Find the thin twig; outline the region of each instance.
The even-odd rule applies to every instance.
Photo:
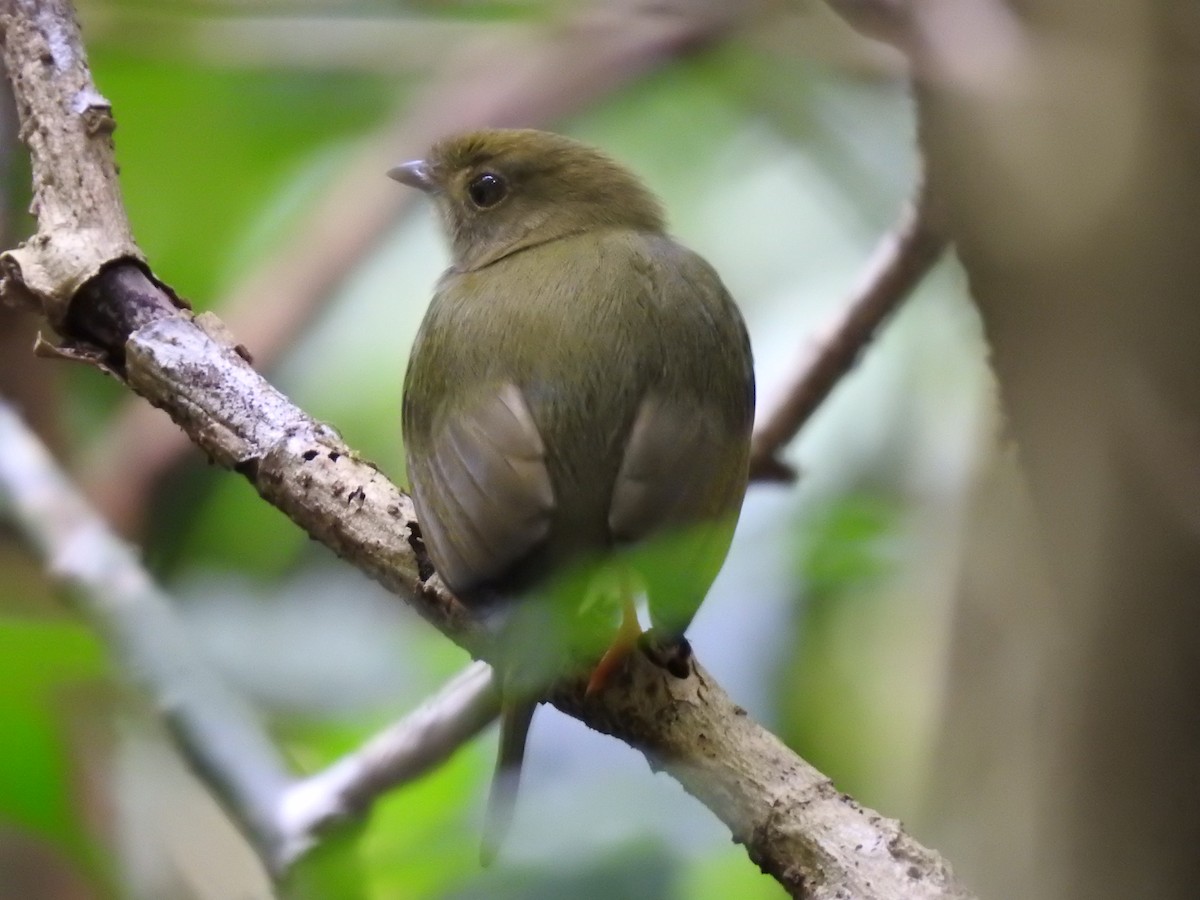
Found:
[[[793,481],[796,471],[778,456],[851,368],[885,319],[894,311],[939,260],[948,242],[935,222],[926,181],[922,180],[913,200],[907,205],[900,219],[875,250],[847,304],[820,335],[809,339],[793,381],[779,403],[760,420],[753,437],[750,466],[752,479],[760,481]]]
[[[493,671],[486,663],[474,662],[406,718],[389,727],[324,770],[292,784],[283,800],[282,814],[285,833],[293,839],[284,852],[287,860],[296,860],[313,845],[330,825],[362,815],[378,796],[433,769],[495,719],[500,709],[499,695],[494,686]]]

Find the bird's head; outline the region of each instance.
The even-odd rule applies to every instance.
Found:
[[[614,228],[659,232],[664,228],[663,212],[657,200],[634,174],[597,149],[560,135],[534,130],[482,130],[448,138],[436,144],[426,158],[403,163],[387,172],[395,180],[429,193],[437,203],[451,247],[454,267],[464,271],[480,268],[521,249],[574,234]]]

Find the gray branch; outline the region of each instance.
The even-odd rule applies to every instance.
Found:
[[[237,815],[249,838],[270,858],[283,841],[275,813],[291,780],[280,755],[251,711],[214,677],[183,630],[169,600],[145,573],[133,549],[115,537],[54,463],[48,452],[5,403],[0,404],[0,507],[38,554],[52,575],[68,587],[84,613],[104,636],[117,662],[156,705],[194,768]]]
[[[494,718],[499,706],[488,665],[474,663],[421,707],[321,773],[295,779],[253,712],[217,678],[189,640],[170,600],[143,569],[135,551],[113,534],[7,403],[0,403],[0,516],[12,522],[52,574],[68,588],[80,608],[105,639],[117,664],[157,707],[190,764],[235,819],[271,873],[281,874],[331,827],[364,814],[379,795],[434,768]]]
[[[295,784],[285,797],[281,811],[284,830],[293,840],[284,850],[285,860],[294,860],[308,850],[327,826],[362,815],[382,793],[416,778],[443,762],[451,753],[493,721],[499,713],[500,702],[491,667],[482,662],[473,663],[413,713],[319,773]]]
[[[490,656],[485,636],[458,601],[444,589],[426,560],[411,501],[371,464],[359,458],[330,428],[312,419],[263,379],[213,323],[194,320],[124,252],[106,266],[78,268],[69,257],[38,267],[36,285],[27,280],[25,253],[6,253],[4,292],[38,299],[48,311],[66,310],[54,318],[73,352],[98,359],[134,390],[162,409],[217,463],[237,471],[312,536],[398,594],[450,638],[477,656]],[[967,898],[942,858],[908,838],[898,824],[858,805],[751,719],[698,667],[695,677],[677,681],[636,654],[612,690],[586,698],[581,681],[560,684],[550,699],[560,709],[637,747],[720,817],[762,870],[775,877],[792,895],[813,898]],[[89,128],[84,112],[74,108],[79,79],[43,62],[51,42],[66,42],[74,61],[85,56],[66,0],[9,0],[5,8],[5,57],[18,98],[23,129],[35,158],[35,196],[55,192],[62,216],[39,216],[39,235],[30,243],[45,255],[79,240],[77,229],[88,223],[75,214],[70,190],[77,180],[55,181],[59,157],[71,156],[71,165],[87,169],[86,178],[115,179],[109,131]],[[118,234],[129,230],[118,200],[104,208]],[[237,757],[222,762],[238,767]]]

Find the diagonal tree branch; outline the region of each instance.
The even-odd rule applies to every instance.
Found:
[[[54,317],[72,352],[92,354],[139,394],[164,409],[215,462],[245,475],[262,495],[313,536],[400,595],[446,635],[473,654],[487,659],[491,649],[481,629],[441,584],[426,560],[410,500],[370,464],[358,458],[333,430],[306,415],[256,373],[219,330],[177,308],[170,294],[150,279],[141,264],[124,252],[107,262],[80,267],[69,256],[26,273],[27,252],[5,253],[4,292],[36,298]],[[638,748],[721,818],[755,861],[796,897],[968,897],[941,858],[913,841],[896,823],[857,805],[739,709],[699,667],[693,677],[675,680],[636,654],[620,677],[597,697],[585,697],[582,681],[565,681],[550,698],[559,709]],[[76,110],[83,53],[70,7],[64,0],[7,0],[4,9],[4,55],[13,78],[25,133],[35,156],[35,197],[52,196],[57,153],[86,171],[86,178],[115,178],[108,131],[88,128],[87,110],[106,107],[99,98]],[[75,212],[70,181],[61,192],[62,217],[42,217],[31,247],[50,257],[56,244],[69,246],[93,212]],[[118,201],[105,208],[118,234],[128,229]],[[73,66],[57,66],[52,48],[65,47]]]
[[[791,481],[797,473],[778,455],[856,362],[883,322],[915,288],[943,254],[947,242],[935,220],[927,180],[921,179],[915,197],[909,202],[893,229],[882,239],[846,305],[820,335],[810,339],[793,381],[779,403],[756,423],[751,452],[751,478],[761,481]]]

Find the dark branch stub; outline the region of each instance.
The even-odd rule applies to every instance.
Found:
[[[106,267],[96,276],[83,285],[69,304],[62,330],[65,339],[88,344],[104,351],[110,364],[118,373],[124,369],[126,340],[138,329],[160,319],[179,314],[181,303],[172,293],[152,280],[140,264],[132,261],[119,261]]]

